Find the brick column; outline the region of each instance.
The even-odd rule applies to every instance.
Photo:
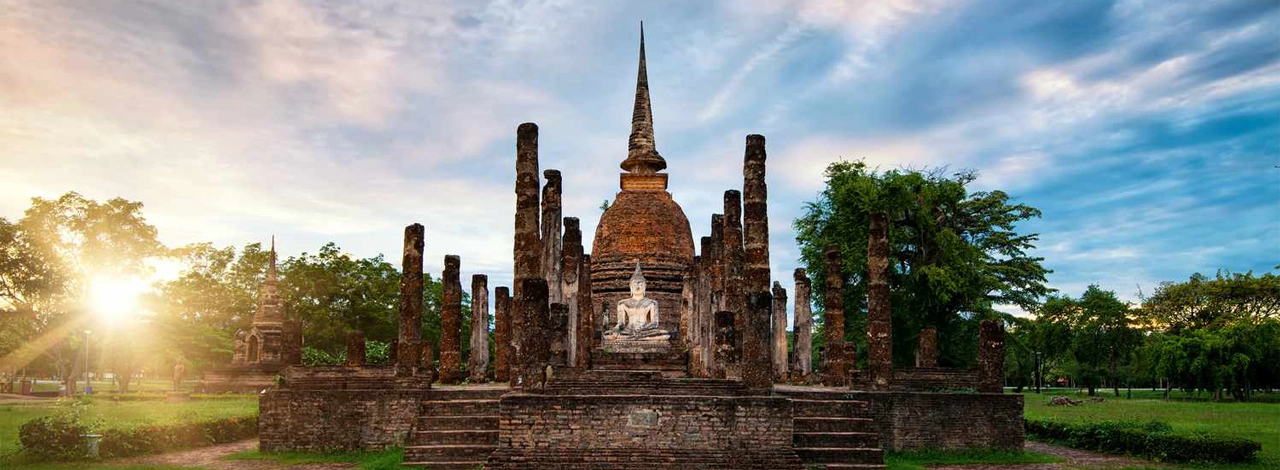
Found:
[[[516,179],[515,183],[516,203],[514,232],[513,297],[513,304],[517,304],[522,297],[523,279],[540,278],[544,275],[541,266],[542,248],[540,229],[540,223],[538,141],[538,126],[533,123],[524,123],[517,128],[516,157]],[[512,321],[512,338],[518,337],[520,322]],[[512,356],[511,360],[519,360]]]
[[[561,303],[550,303],[547,326],[548,333],[551,339],[549,364],[556,365],[566,365],[569,351],[569,309],[567,304]]]
[[[844,328],[843,295],[844,280],[842,270],[842,263],[838,247],[831,245],[825,249],[826,275],[826,290],[824,298],[824,346],[821,360],[822,368],[822,384],[829,386],[843,386],[847,384],[847,367],[844,355]]]
[[[937,331],[933,328],[925,328],[920,331],[919,338],[919,344],[916,357],[916,368],[932,368],[937,367]]]
[[[786,307],[787,299],[787,291],[775,280],[772,290],[772,309],[770,342],[773,373],[774,379],[786,379],[788,375],[788,348]]]
[[[487,381],[487,372],[489,361],[489,317],[487,275],[475,274],[472,276],[471,291],[471,332],[468,364],[469,380],[474,383],[479,383]]]
[[[882,212],[871,214],[869,225],[868,250],[868,272],[867,277],[868,291],[867,352],[868,362],[867,371],[872,389],[886,389],[891,385],[893,370],[891,305],[889,283],[889,252],[887,215]]]
[[[495,349],[494,378],[495,382],[506,382],[510,380],[510,375],[512,351],[511,320],[510,306],[511,302],[509,288],[505,287],[495,287],[494,296],[494,339]]]
[[[978,360],[979,376],[978,392],[985,393],[1003,393],[1004,367],[1004,352],[1005,332],[1000,320],[987,319],[980,322],[979,354]]]
[[[414,374],[422,343],[421,332],[424,289],[423,266],[423,255],[425,231],[424,226],[415,223],[404,228],[404,239],[399,300],[398,304],[399,318],[399,332],[396,344],[396,372],[398,376],[409,376]]]
[[[592,288],[591,265],[591,256],[584,253],[578,266],[578,280],[576,284],[575,323],[576,333],[574,342],[576,362],[575,367],[589,368],[591,361],[591,351],[594,345],[594,311],[591,292]]]
[[[366,346],[365,335],[361,332],[348,332],[346,339],[346,358],[345,365],[351,367],[363,367],[366,363]]]
[[[694,303],[694,321],[691,328],[692,339],[690,373],[693,377],[706,377],[711,347],[708,338],[711,334],[713,319],[711,284],[711,265],[713,261],[711,237],[701,237],[700,242],[700,256],[695,258],[695,275],[696,279]]]
[[[767,201],[765,138],[761,135],[751,134],[746,137],[746,144],[743,169],[744,176],[743,197],[743,226],[745,253],[744,277],[746,282],[746,290],[752,292],[770,290],[769,243]]]
[[[516,359],[517,363],[516,374],[513,378],[513,384],[528,390],[541,389],[545,384],[544,370],[547,364],[550,352],[551,334],[543,328],[549,321],[550,307],[547,301],[548,292],[545,279],[535,277],[522,280],[521,298],[514,300],[515,312],[512,323],[519,325],[513,329],[519,334],[516,346]]]
[[[697,263],[697,257],[695,256],[693,264],[682,271],[682,278],[680,311],[678,339],[686,351],[692,351],[694,334],[691,327],[694,323],[694,314],[696,294],[696,274],[695,267]]]
[[[542,189],[541,210],[541,224],[540,228],[542,248],[541,260],[542,276],[548,281],[549,303],[564,303],[564,295],[562,283],[563,268],[562,263],[562,194],[561,174],[559,170],[549,169],[544,171],[543,175],[546,181]]]
[[[747,330],[743,336],[742,369],[742,379],[745,386],[756,393],[767,392],[772,387],[774,373],[770,357],[770,336],[773,298],[768,291],[748,293],[746,305]]]
[[[732,371],[738,361],[736,344],[738,344],[738,336],[735,325],[734,313],[729,311],[720,311],[715,313],[715,324],[716,328],[714,358],[715,367],[712,371],[712,378],[725,378],[731,375],[737,375],[736,371]]]
[[[746,317],[745,313],[746,293],[744,282],[744,264],[745,254],[742,236],[740,191],[729,190],[724,193],[723,263],[724,267],[724,310],[734,312],[735,328],[739,333],[735,347],[741,355],[742,332],[746,331]]]
[[[562,252],[561,265],[563,269],[560,284],[564,303],[568,306],[570,329],[568,339],[568,365],[582,368],[586,361],[578,345],[583,342],[581,333],[578,328],[581,311],[579,303],[584,301],[590,303],[590,295],[582,296],[579,292],[579,286],[582,260],[583,256],[582,237],[579,220],[573,217],[564,217],[563,222],[564,232],[562,244]]]
[[[461,367],[461,303],[462,291],[460,281],[460,258],[456,255],[446,255],[442,281],[440,368],[439,377],[441,382],[447,384],[456,384],[461,382],[463,378]]]
[[[812,374],[812,319],[810,297],[810,281],[804,268],[797,268],[794,272],[793,276],[795,284],[794,319],[793,333],[794,339],[791,373],[796,378],[804,378]]]

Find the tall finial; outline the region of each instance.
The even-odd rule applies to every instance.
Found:
[[[277,279],[277,259],[275,245],[275,238],[273,233],[271,240],[270,255],[269,268],[267,274],[267,282],[275,282]]]
[[[643,275],[641,269],[641,265],[638,259],[636,262],[635,268],[629,282],[645,282],[645,279]]]
[[[632,173],[654,173],[666,169],[666,162],[656,150],[653,125],[653,118],[650,101],[644,40],[643,23],[641,23],[638,73],[631,132],[629,143],[628,157],[621,164],[622,169]]]

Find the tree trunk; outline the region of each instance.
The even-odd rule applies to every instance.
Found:
[[[1118,383],[1118,378],[1116,373],[1117,367],[1117,350],[1113,346],[1110,350],[1110,358],[1109,377],[1111,381],[1114,392],[1114,396],[1118,398],[1120,395]]]

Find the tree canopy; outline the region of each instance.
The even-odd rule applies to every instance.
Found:
[[[1008,304],[1031,310],[1052,290],[1045,285],[1048,272],[1040,258],[1029,255],[1039,235],[1018,233],[1017,223],[1040,216],[1040,210],[1013,201],[1002,191],[969,191],[977,173],[967,172],[946,175],[941,171],[876,171],[860,161],[839,161],[826,169],[826,187],[816,200],[805,204],[805,213],[794,222],[803,265],[814,279],[814,301],[821,307],[825,294],[823,250],[829,245],[838,246],[843,262],[846,339],[863,344],[866,305],[867,240],[871,213],[886,212],[890,222],[889,232],[895,363],[911,364],[919,330],[925,326],[939,329],[939,364],[953,366],[974,362],[977,337],[976,319],[997,315],[995,305]],[[815,318],[821,320],[820,309]]]

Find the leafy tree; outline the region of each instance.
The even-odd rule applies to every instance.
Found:
[[[164,252],[154,227],[147,223],[141,212],[143,204],[119,198],[101,202],[70,192],[56,199],[33,198],[32,203],[17,224],[0,223],[0,239],[6,242],[0,256],[0,282],[4,283],[0,305],[26,316],[24,353],[11,355],[22,367],[40,359],[68,382],[68,389],[73,389],[80,344],[80,330],[92,321],[92,306],[88,298],[92,283],[97,279],[115,279],[147,276],[151,272],[145,261]]]
[[[832,163],[826,170],[826,187],[817,200],[806,204],[804,215],[794,221],[803,264],[820,281],[824,273],[823,250],[832,243],[840,248],[845,279],[846,339],[863,344],[867,291],[866,270],[869,217],[873,212],[887,212],[891,223],[889,230],[892,300],[894,309],[895,363],[911,364],[919,329],[929,326],[939,329],[939,365],[954,366],[971,364],[976,356],[977,319],[997,316],[993,304],[1014,304],[1031,311],[1048,292],[1042,259],[1028,255],[1039,235],[1017,233],[1016,224],[1041,214],[1029,205],[1012,203],[1004,191],[968,191],[977,173],[963,172],[948,176],[939,171],[875,171],[861,161]],[[826,294],[825,282],[814,282],[813,297],[820,306]]]
[[[1046,326],[1041,341],[1056,346],[1069,353],[1067,369],[1078,383],[1087,387],[1090,396],[1094,395],[1097,388],[1108,383],[1112,385],[1116,396],[1119,396],[1119,371],[1122,361],[1127,361],[1137,347],[1141,345],[1142,333],[1134,327],[1129,307],[1126,303],[1118,299],[1113,291],[1106,291],[1095,285],[1090,285],[1078,300],[1067,297],[1051,297],[1037,312],[1041,321],[1054,326]]]
[[[1148,321],[1174,332],[1190,329],[1222,327],[1241,322],[1258,322],[1272,318],[1280,318],[1280,275],[1268,273],[1256,277],[1251,271],[1243,274],[1220,271],[1213,279],[1199,273],[1193,274],[1188,281],[1179,283],[1171,282],[1162,283],[1151,297],[1144,299],[1142,311]]]

